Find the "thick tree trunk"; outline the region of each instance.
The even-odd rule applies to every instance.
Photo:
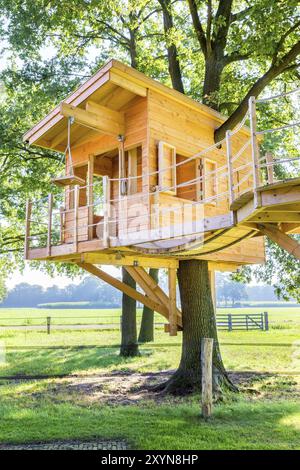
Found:
[[[138,339],[139,343],[152,342],[154,339],[154,311],[149,308],[145,306],[144,305],[143,310],[142,319],[140,328],[139,337]],[[151,268],[149,272],[150,276],[158,283],[158,280],[159,270],[154,268]]]
[[[211,53],[211,55],[206,58],[205,63],[205,75],[203,89],[203,102],[215,110],[219,111],[219,104],[220,106],[219,98],[219,94],[221,81],[221,77],[224,66],[223,59],[217,57],[216,53]]]
[[[175,394],[183,394],[191,392],[195,390],[200,390],[201,384],[201,339],[205,337],[214,338],[213,365],[213,383],[214,391],[219,391],[221,385],[226,385],[233,389],[235,388],[230,381],[226,373],[222,360],[219,348],[215,316],[211,292],[208,268],[208,262],[200,260],[184,260],[179,262],[178,277],[181,300],[183,323],[183,336],[182,353],[179,368],[164,386],[163,391]]]
[[[122,310],[121,333],[121,342],[120,355],[126,357],[139,355],[137,339],[136,316],[136,301],[130,297],[123,293],[122,300]],[[136,284],[125,268],[122,268],[122,281],[129,286],[135,289],[136,288]]]

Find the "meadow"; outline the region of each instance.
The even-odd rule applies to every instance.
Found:
[[[200,394],[184,397],[159,396],[149,392],[149,385],[168,378],[171,372],[177,367],[180,358],[181,336],[171,337],[164,333],[162,327],[156,327],[154,343],[140,345],[140,357],[123,359],[119,355],[120,333],[118,329],[102,330],[54,330],[48,336],[45,330],[16,330],[10,329],[0,330],[0,442],[26,442],[59,439],[121,438],[126,440],[133,449],[300,449],[300,308],[268,308],[270,323],[269,331],[246,331],[220,332],[219,336],[224,362],[234,381],[239,385],[240,393],[236,394],[225,392],[222,398],[215,403],[213,417],[208,423],[200,418]],[[6,317],[28,317],[29,323],[39,317],[55,316],[62,323],[64,317],[76,317],[79,322],[90,323],[94,316],[104,317],[119,316],[120,310],[82,310],[2,309],[0,313],[0,325]],[[232,313],[262,311],[259,307],[248,309],[234,309]],[[219,309],[221,313],[229,309]]]

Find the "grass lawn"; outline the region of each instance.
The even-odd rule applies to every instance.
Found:
[[[143,384],[162,379],[166,371],[177,367],[180,356],[181,337],[168,337],[160,328],[156,330],[154,343],[140,346],[141,355],[137,358],[123,359],[118,356],[119,331],[105,331],[55,330],[49,336],[43,331],[0,331],[0,349],[7,354],[0,367],[0,442],[25,442],[60,439],[125,438],[134,449],[300,449],[300,309],[294,308],[282,309],[268,309],[270,317],[270,331],[220,332],[221,349],[226,367],[233,372],[233,376],[240,384],[241,394],[225,394],[223,401],[215,404],[213,419],[206,424],[199,416],[199,395],[183,398],[156,397],[144,390]],[[47,379],[19,380],[17,375],[50,375]],[[96,312],[73,310],[72,316],[92,315]],[[24,316],[24,310],[13,311],[14,316]],[[33,316],[42,312],[38,309],[27,313]],[[11,312],[6,309],[0,315],[0,319]],[[67,311],[59,310],[56,315],[64,316]],[[98,313],[103,316],[112,312],[108,310]],[[64,374],[68,377],[50,377]],[[262,309],[250,309],[251,313]],[[242,371],[254,371],[243,375]]]

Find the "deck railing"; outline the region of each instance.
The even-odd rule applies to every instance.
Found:
[[[284,97],[296,97],[300,90],[298,89],[284,94],[258,100],[250,97],[248,110],[242,121],[235,129],[227,131],[225,138],[184,160],[159,170],[136,176],[117,178],[104,177],[100,203],[102,210],[96,219],[95,208],[99,206],[99,199],[86,204],[87,216],[83,216],[83,211],[79,204],[79,191],[94,191],[97,184],[68,188],[63,195],[49,195],[41,210],[40,205],[41,201],[28,201],[26,208],[25,241],[25,257],[27,258],[31,247],[38,246],[47,248],[47,256],[51,256],[51,247],[68,241],[73,244],[76,253],[79,241],[90,240],[96,237],[103,241],[104,247],[109,245],[110,238],[115,235],[117,226],[123,228],[125,237],[134,239],[142,232],[147,218],[149,240],[173,238],[182,235],[191,235],[205,230],[205,215],[204,208],[208,205],[222,206],[218,213],[231,214],[231,224],[234,220],[231,205],[246,192],[252,191],[257,205],[257,189],[261,186],[283,180],[289,177],[296,178],[300,176],[299,156],[288,158],[280,153],[279,158],[268,151],[262,156],[259,141],[261,136],[293,129],[300,125],[300,120],[270,129],[257,130],[257,105]],[[209,172],[184,182],[166,187],[149,187],[150,177],[157,177],[160,172],[178,168],[196,159],[204,159],[217,150],[225,157],[226,163]],[[160,195],[171,191],[175,192],[182,188],[201,185],[206,186],[209,181],[216,190],[211,196],[203,195],[199,200],[161,207],[160,202]],[[124,195],[124,187],[128,187],[131,180],[137,180],[141,178],[148,182],[149,190],[142,193]],[[250,135],[234,153],[232,149],[235,136],[248,122],[250,127]],[[165,233],[159,223],[155,225],[152,221],[167,220],[176,220],[178,225],[182,224],[182,232],[174,230]],[[197,214],[195,222],[186,230],[183,219],[190,219],[193,210]],[[63,208],[63,201],[72,195],[74,206],[70,209]],[[119,188],[118,195],[111,197],[111,184],[117,184]],[[149,198],[154,200],[148,209]],[[66,224],[69,219],[74,223]]]

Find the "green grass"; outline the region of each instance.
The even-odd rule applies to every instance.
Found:
[[[272,373],[269,378],[257,378],[239,395],[226,395],[223,403],[215,405],[213,419],[206,423],[199,418],[199,396],[182,399],[167,399],[155,404],[150,398],[139,400],[135,405],[105,404],[98,400],[89,403],[84,393],[71,393],[65,386],[66,379],[49,379],[25,381],[0,380],[0,442],[25,442],[45,440],[81,438],[85,439],[118,437],[127,439],[133,448],[154,449],[300,449],[300,376],[277,377],[275,372],[300,372],[300,308],[268,309],[270,316],[270,328],[269,332],[255,331],[221,332],[219,336],[223,358],[227,368],[234,371],[249,370]],[[179,360],[181,336],[170,337],[158,328],[155,333],[155,343],[141,346],[141,357],[125,359],[118,356],[119,331],[54,330],[49,336],[43,331],[0,331],[0,346],[6,350],[6,362],[0,365],[0,376],[72,374],[81,377],[83,381],[88,377],[120,371],[137,372],[149,372],[177,368]],[[72,316],[89,315],[92,311],[69,311]],[[36,309],[28,311],[31,318],[42,310]],[[51,309],[51,313],[63,316],[67,311],[55,311]],[[0,310],[0,319],[11,312]],[[111,310],[104,310],[101,315],[111,315]],[[250,313],[260,309],[240,309]],[[20,310],[13,313],[23,316],[25,312]],[[248,388],[257,390],[254,394]]]

